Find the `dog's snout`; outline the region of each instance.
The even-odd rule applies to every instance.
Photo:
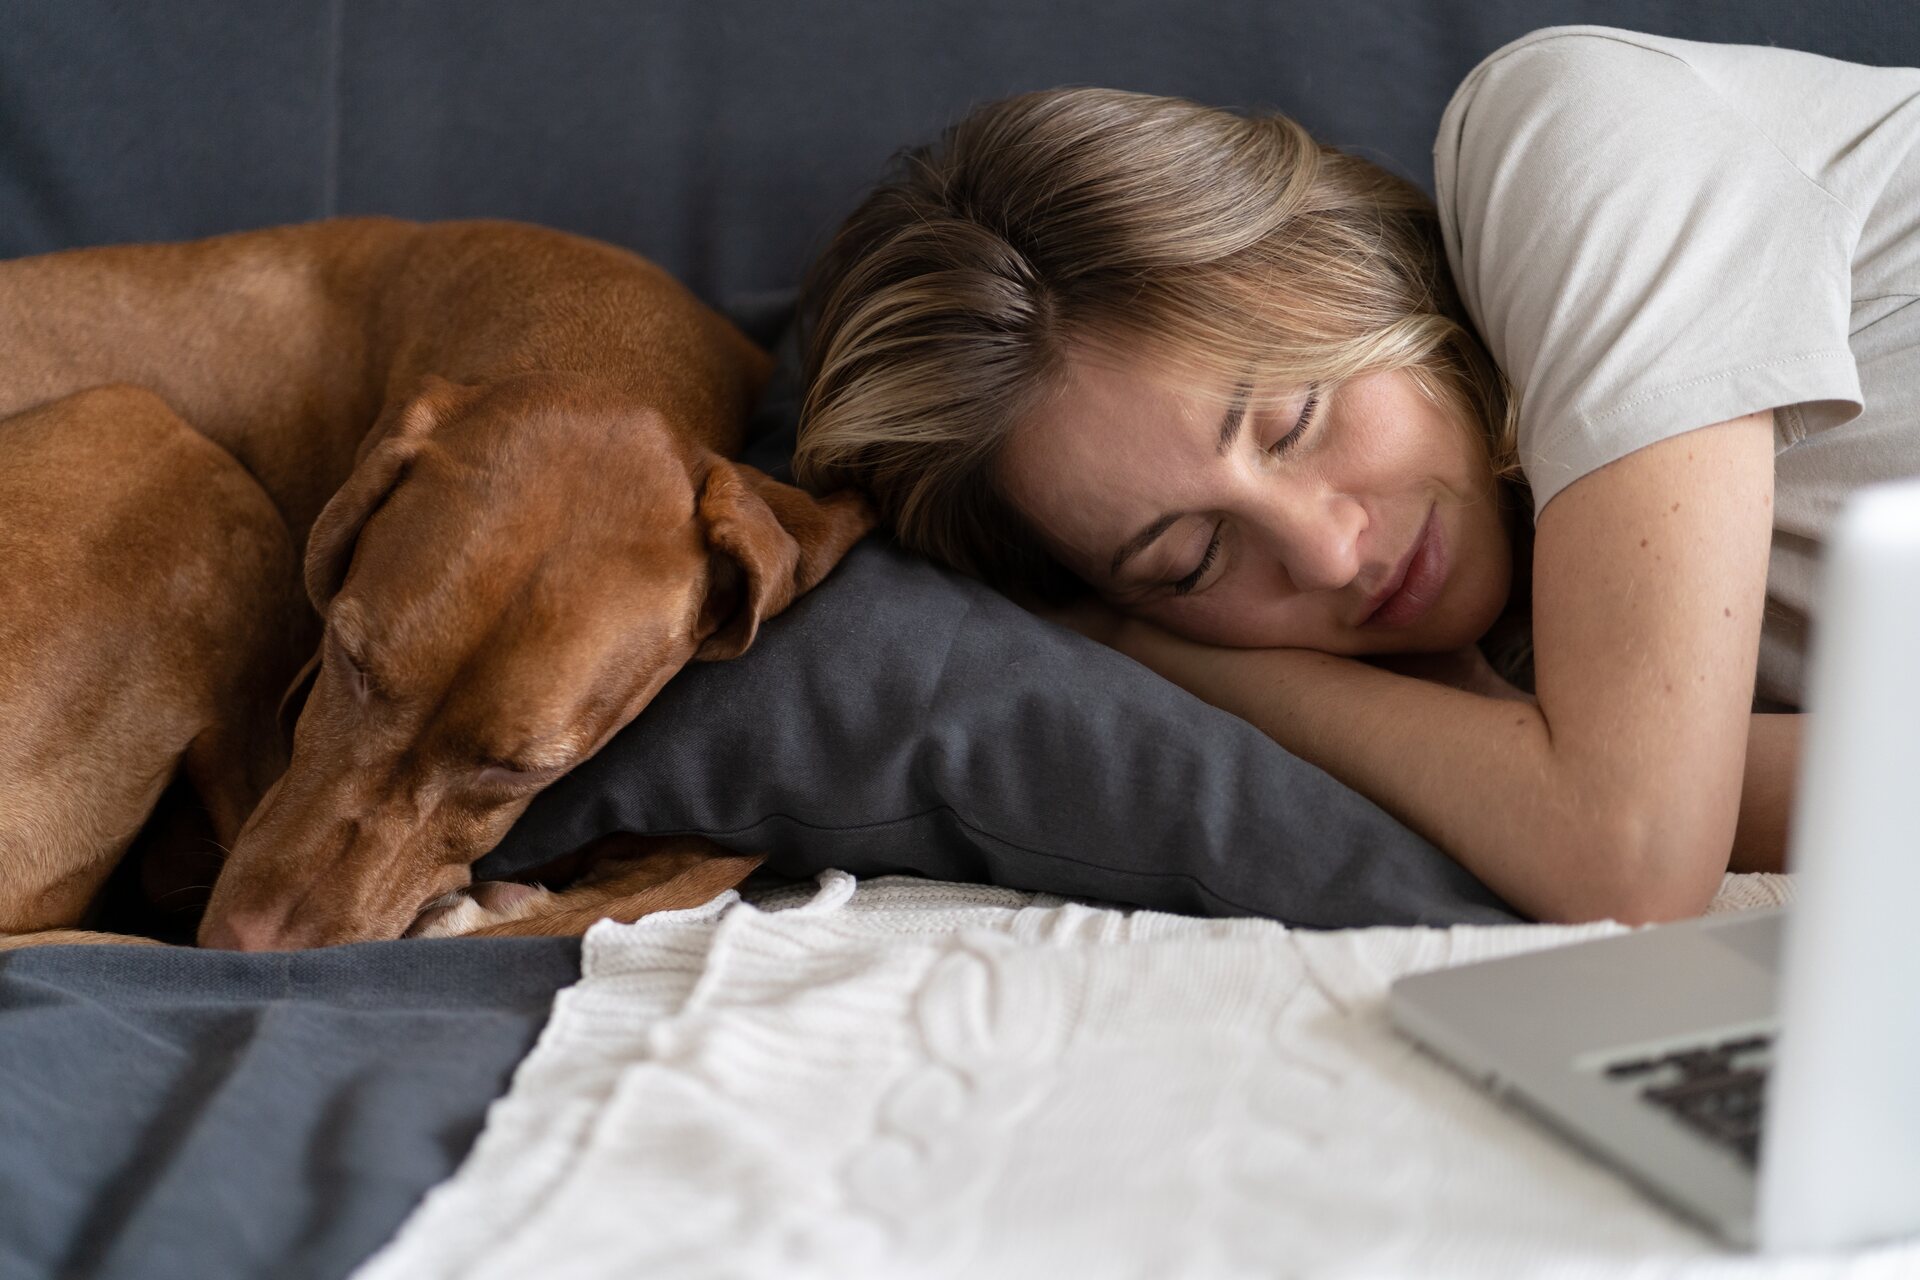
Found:
[[[286,940],[286,920],[281,916],[257,912],[229,912],[204,920],[198,943],[207,948],[252,952],[296,949],[298,944]]]

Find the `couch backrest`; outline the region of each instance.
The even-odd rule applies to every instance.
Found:
[[[1431,189],[1430,144],[1440,111],[1459,79],[1488,51],[1536,26],[1589,21],[1696,39],[1778,44],[1866,63],[1920,65],[1920,6],[1871,0],[1803,5],[1790,0],[1707,6],[1687,0],[1542,4],[1534,0],[962,0],[191,0],[153,5],[113,0],[13,0],[0,6],[0,257],[113,241],[178,238],[341,213],[380,212],[419,217],[506,216],[543,222],[622,242],[658,260],[710,300],[739,313],[795,283],[804,263],[898,147],[930,137],[971,104],[1016,91],[1068,83],[1109,85],[1295,114],[1321,141],[1355,150]]]

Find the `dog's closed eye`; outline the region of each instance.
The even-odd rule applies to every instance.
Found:
[[[481,761],[474,779],[479,786],[507,787],[532,785],[546,781],[564,772],[564,766],[530,766],[526,763],[495,759]]]
[[[352,648],[337,629],[329,627],[327,634],[334,647],[335,653],[342,663],[350,687],[357,700],[364,703],[377,692],[379,687],[372,677],[363,658]]]
[[[374,683],[365,668],[351,659],[346,659],[347,675],[353,692],[357,700],[364,703],[372,697],[375,689]]]

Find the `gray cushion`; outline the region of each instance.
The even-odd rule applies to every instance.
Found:
[[[768,852],[770,871],[800,877],[834,865],[863,876],[899,872],[990,883],[1192,914],[1261,915],[1313,926],[1513,920],[1512,913],[1462,868],[1361,796],[1283,750],[1257,730],[1107,648],[1031,615],[996,592],[902,551],[878,533],[858,544],[825,582],[767,625],[742,659],[690,667],[598,754],[541,794],[480,869],[481,876],[519,873],[612,830],[706,833],[730,848]],[[748,460],[784,477],[797,404],[798,359],[791,331],[780,343],[778,371],[757,414]]]

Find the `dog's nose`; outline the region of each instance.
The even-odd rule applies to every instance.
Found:
[[[295,944],[285,939],[285,918],[259,913],[229,912],[203,922],[198,941],[201,947],[252,952],[294,949]]]

